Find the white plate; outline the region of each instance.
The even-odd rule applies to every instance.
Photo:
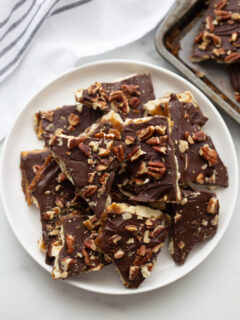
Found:
[[[37,139],[33,129],[32,120],[34,113],[40,110],[47,110],[65,104],[72,103],[74,99],[74,90],[86,87],[95,81],[105,81],[117,79],[134,73],[151,72],[156,98],[167,92],[178,92],[189,90],[194,94],[203,112],[209,119],[204,129],[212,137],[216,147],[223,161],[228,166],[229,180],[229,188],[216,190],[220,201],[220,220],[217,234],[210,240],[194,249],[183,266],[176,266],[165,248],[159,256],[157,265],[150,278],[145,281],[139,289],[125,289],[111,264],[102,271],[83,275],[64,281],[77,287],[100,293],[113,294],[134,294],[148,291],[162,287],[180,278],[192,270],[204,260],[216,246],[226,230],[232,215],[237,195],[238,185],[238,168],[236,154],[231,136],[221,116],[212,104],[198,89],[176,74],[156,66],[135,61],[113,60],[89,64],[70,71],[44,87],[28,104],[19,115],[6,140],[3,149],[0,175],[1,179],[0,183],[3,203],[8,220],[15,234],[22,245],[31,256],[49,273],[52,269],[44,263],[44,255],[38,250],[37,243],[41,233],[38,210],[33,207],[27,207],[21,187],[19,164],[21,150],[29,150],[42,147],[42,142]],[[49,285],[52,280],[49,275]]]

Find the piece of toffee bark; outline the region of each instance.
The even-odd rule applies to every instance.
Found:
[[[55,247],[58,243],[58,238],[60,227],[59,222],[59,218],[64,215],[69,214],[75,211],[82,213],[87,211],[86,207],[87,207],[83,200],[77,196],[74,186],[72,184],[61,171],[54,159],[49,155],[45,162],[37,174],[30,186],[30,189],[40,208],[40,212],[42,228],[42,238],[39,242],[39,246],[46,254],[46,264],[52,264],[54,259],[54,254],[53,254]]]
[[[179,100],[177,95],[173,94],[169,97],[155,100],[148,103],[144,106],[149,113],[154,114],[163,114],[169,116],[172,122],[171,135],[175,145],[175,152],[178,162],[180,177],[179,183],[184,184],[191,182],[202,184],[228,187],[228,177],[227,170],[219,156],[213,143],[210,137],[203,132],[198,124],[193,120],[194,118],[195,110],[189,109],[187,112],[184,106]]]
[[[115,112],[111,112],[111,116],[106,116],[102,118],[95,130],[91,130],[91,135],[94,137],[108,138],[111,134],[113,139],[122,141],[125,145],[125,160],[117,174],[116,180],[114,184],[115,192],[117,186],[122,194],[128,194],[130,201],[134,201],[147,203],[158,200],[171,201],[179,201],[181,197],[178,186],[178,176],[174,152],[174,148],[173,143],[169,135],[168,118],[160,116],[148,117],[133,119],[127,119],[124,123],[119,120],[118,116]]]
[[[37,205],[37,202],[33,195],[29,192],[29,186],[35,177],[40,168],[43,164],[45,160],[48,156],[49,152],[45,150],[34,150],[32,151],[22,151],[20,157],[20,161],[21,179],[22,189],[25,195],[26,200],[29,206],[33,203],[33,204]]]
[[[186,121],[190,124],[195,125],[202,127],[208,120],[206,116],[202,112],[193,95],[190,91],[184,91],[184,92],[176,94],[178,101],[181,105],[181,110],[183,110],[183,116]],[[161,98],[150,101],[146,103],[143,107],[146,110],[147,114],[156,115],[160,115],[172,118],[175,114],[171,112],[171,107],[169,103],[170,99],[171,99],[172,93]],[[178,118],[176,122],[180,122],[181,119],[179,115]],[[178,115],[176,113],[175,117]]]
[[[82,273],[101,270],[107,263],[102,253],[99,253],[95,244],[95,240],[98,235],[97,233],[91,232],[85,227],[84,222],[86,220],[86,216],[82,215],[71,214],[61,218],[60,240],[54,251],[55,259],[52,275],[53,279],[62,279]]]
[[[99,217],[104,210],[106,203],[109,198],[110,189],[115,175],[115,171],[125,159],[124,147],[124,143],[115,140],[87,137],[83,136],[77,137],[67,136],[57,132],[55,135],[45,136],[45,142],[46,146],[55,158],[61,169],[76,188],[79,193],[87,202],[89,206],[98,217]]]
[[[214,236],[217,230],[219,213],[219,203],[214,193],[202,191],[195,192],[195,191],[182,190],[183,197],[182,204],[174,204],[173,206],[174,218],[173,218],[169,249],[174,261],[179,264],[183,264],[186,260],[188,255],[194,246],[204,241],[205,240]]]
[[[131,200],[142,202],[151,202],[159,200],[170,201],[177,201],[181,200],[181,194],[178,185],[178,180],[179,176],[178,172],[177,163],[174,154],[174,146],[169,133],[169,127],[168,118],[160,116],[156,116],[152,117],[148,117],[131,120],[127,120],[122,135],[132,152],[127,152],[127,156],[129,160],[128,168],[129,178],[129,184],[134,186],[136,196],[131,197]]]
[[[99,236],[95,241],[100,250],[105,254],[106,258],[113,262],[116,267],[125,286],[131,288],[137,288],[145,279],[149,277],[156,263],[157,256],[163,246],[168,233],[168,227],[169,221],[168,217],[159,210],[155,210],[142,206],[129,206],[125,204],[120,204],[115,203],[107,207],[102,219],[102,226],[99,231]]]
[[[103,83],[97,82],[88,88],[83,90],[79,90],[75,93],[76,101],[80,102],[89,106],[96,110],[100,110],[106,112],[113,110],[119,113],[123,119],[128,118],[138,118],[143,116],[144,112],[143,107],[142,109],[144,103],[155,98],[153,88],[151,77],[149,73],[143,73],[145,74],[132,75],[126,78],[113,82],[109,82]]]
[[[38,138],[43,139],[42,135],[45,133],[54,133],[58,128],[62,129],[64,134],[68,135],[77,136],[98,119],[102,116],[102,112],[99,110],[94,110],[85,105],[79,104],[74,105],[70,105],[57,108],[53,110],[45,111],[40,111],[34,115],[34,127],[37,134]]]
[[[240,26],[239,22],[240,20],[240,8],[237,0],[213,0],[208,7],[204,16],[198,33],[194,41],[193,50],[191,60],[194,62],[204,61],[209,59],[228,64],[238,62],[240,61],[240,40],[239,36]]]

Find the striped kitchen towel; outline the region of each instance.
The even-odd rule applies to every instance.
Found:
[[[49,15],[54,15],[81,5],[92,0],[71,1],[49,0],[7,0],[2,0],[0,4],[0,17],[4,17],[4,19],[0,21],[0,82],[11,73],[26,52],[40,28]]]

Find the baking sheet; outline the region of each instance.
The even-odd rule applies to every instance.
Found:
[[[202,17],[206,8],[204,5],[205,0],[177,0],[175,4],[159,28],[156,34],[156,46],[159,53],[163,56],[187,77],[192,82],[197,86],[216,104],[240,124],[240,104],[235,99],[234,92],[231,86],[228,71],[228,65],[217,63],[213,61],[207,61],[200,63],[192,63],[190,59],[194,39],[198,32]]]

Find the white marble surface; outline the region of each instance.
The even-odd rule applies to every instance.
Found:
[[[239,199],[230,225],[222,240],[212,254],[195,270],[180,280],[164,288],[149,293],[133,296],[109,296],[91,293],[72,287],[60,281],[52,281],[49,275],[35,263],[19,244],[9,226],[0,201],[0,250],[1,254],[0,265],[0,319],[32,319],[36,320],[43,319],[102,319],[111,318],[116,320],[126,318],[143,319],[147,318],[168,320],[173,319],[209,319],[213,320],[240,319],[240,252],[239,248],[240,238],[240,199]],[[172,70],[175,70],[157,54],[154,45],[154,31],[142,39],[127,46],[102,55],[79,60],[79,65],[95,60],[117,58],[134,59],[157,64]],[[231,132],[240,162],[240,127],[226,115],[222,114]],[[0,154],[2,145],[0,144]]]

